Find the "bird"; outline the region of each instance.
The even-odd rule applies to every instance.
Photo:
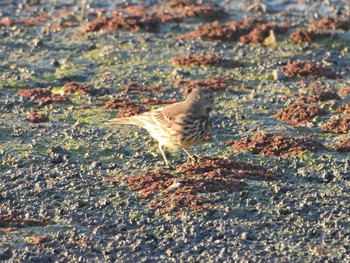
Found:
[[[165,154],[165,148],[175,150],[182,149],[188,156],[190,160],[195,161],[195,158],[185,149],[197,144],[205,139],[210,133],[212,123],[210,119],[211,112],[214,104],[214,92],[208,89],[201,88],[191,90],[183,101],[178,102],[153,110],[129,117],[109,119],[106,124],[129,124],[138,126],[147,130],[150,135],[158,142],[158,147],[164,160],[166,166],[170,167]]]

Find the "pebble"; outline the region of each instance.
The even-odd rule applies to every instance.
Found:
[[[287,77],[283,71],[279,68],[278,69],[274,69],[272,72],[272,73],[274,80],[285,80]]]

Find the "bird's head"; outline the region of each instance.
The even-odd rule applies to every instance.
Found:
[[[193,114],[199,116],[208,116],[212,109],[214,102],[214,92],[211,91],[207,89],[193,89],[188,95],[185,101],[185,104],[187,104]]]

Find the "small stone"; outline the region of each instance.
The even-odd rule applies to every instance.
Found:
[[[323,173],[322,176],[323,181],[328,182],[332,181],[334,177],[334,174],[332,172],[328,171],[327,171]]]
[[[51,153],[56,154],[68,155],[69,153],[64,147],[60,146],[56,146],[51,148]]]
[[[90,166],[91,169],[93,169],[101,166],[103,164],[99,161],[93,161]]]
[[[241,235],[241,239],[244,240],[245,240],[249,239],[249,235],[248,232],[243,232]]]
[[[61,66],[60,65],[59,61],[55,60],[54,60],[51,62],[52,66],[57,67]]]
[[[51,159],[51,163],[61,163],[65,160],[64,159],[62,154],[58,154],[57,156]]]
[[[170,257],[174,255],[173,251],[171,249],[167,249],[166,252],[167,256],[169,256]]]
[[[283,71],[279,68],[274,70],[272,71],[274,72],[272,72],[274,80],[283,80],[287,78],[287,77]]]

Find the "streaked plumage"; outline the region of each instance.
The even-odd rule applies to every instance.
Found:
[[[110,124],[130,124],[139,126],[146,129],[154,139],[158,140],[159,148],[167,166],[170,166],[164,152],[164,146],[173,149],[182,149],[187,153],[189,157],[193,159],[189,152],[185,149],[198,143],[204,139],[210,133],[211,123],[209,117],[214,101],[213,92],[205,89],[194,89],[187,97],[184,101],[172,104],[162,108],[140,114],[132,117],[111,119],[107,122]]]

